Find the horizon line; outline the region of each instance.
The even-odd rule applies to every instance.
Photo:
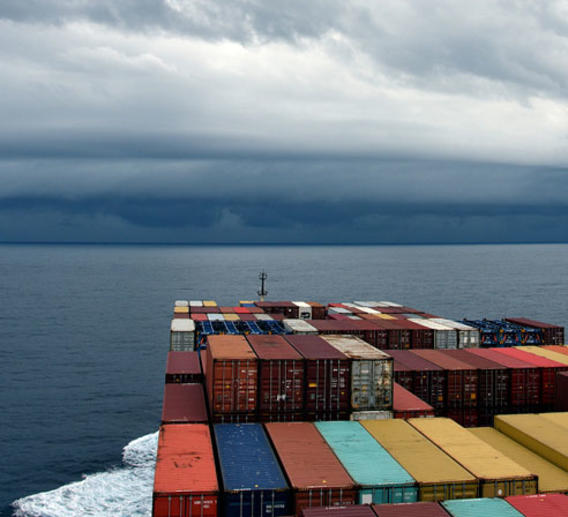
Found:
[[[198,242],[146,242],[142,241],[138,242],[106,241],[0,241],[0,245],[81,245],[118,246],[462,246],[469,245],[473,246],[482,245],[539,245],[568,244],[568,241],[509,241],[495,242],[487,241],[427,242],[308,242]]]

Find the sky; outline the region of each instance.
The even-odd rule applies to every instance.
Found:
[[[565,0],[435,1],[286,0],[1,0],[0,17],[0,241],[114,242],[389,243],[519,242],[568,242],[568,4]]]

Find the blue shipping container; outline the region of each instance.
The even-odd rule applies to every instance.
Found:
[[[360,486],[359,493],[359,504],[416,502],[418,498],[418,490],[416,482],[408,473],[357,421],[346,421],[324,422],[315,422],[317,428],[356,484]]]
[[[278,462],[261,424],[218,424],[213,427],[218,451],[224,490],[222,505],[222,515],[229,517],[258,516],[274,517],[291,515],[293,511],[292,495]]]
[[[481,498],[479,499],[448,500],[442,503],[443,507],[454,517],[488,517],[492,516],[507,517],[522,517],[524,516],[503,499],[495,498]]]

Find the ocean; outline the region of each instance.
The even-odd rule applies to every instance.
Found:
[[[259,271],[268,272],[268,299],[290,299],[319,301],[392,300],[450,318],[524,315],[568,326],[568,245],[343,246],[202,246],[84,245],[0,245],[0,365],[0,443],[2,462],[0,473],[0,514],[35,517],[108,516],[150,516],[153,466],[163,390],[163,379],[173,301],[177,299],[213,299],[224,305],[237,304],[240,299],[256,299]]]

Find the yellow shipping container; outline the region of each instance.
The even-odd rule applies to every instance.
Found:
[[[217,303],[215,301],[209,300],[203,300],[203,307],[217,307]]]
[[[397,318],[388,314],[384,314],[382,313],[377,315],[379,318],[387,320],[394,320]]]
[[[225,321],[239,321],[240,319],[240,318],[237,314],[231,313],[225,313],[224,316]]]
[[[513,415],[500,415],[495,417],[494,422],[494,427],[516,441],[564,470],[568,470],[568,429],[557,424],[546,418],[542,415],[532,414],[515,414]]]
[[[505,497],[511,495],[537,494],[538,481],[532,473],[495,449],[449,418],[414,418],[407,421],[478,479],[480,484],[480,497]]]
[[[189,307],[185,306],[175,306],[174,309],[174,313],[189,313]]]
[[[545,419],[549,420],[555,424],[568,429],[568,412],[558,412],[554,413],[542,413],[538,415]]]
[[[551,492],[568,492],[568,473],[553,464],[497,430],[489,427],[483,427],[479,428],[468,428],[470,432],[510,458],[534,474],[538,475],[538,488],[540,493]]]
[[[254,304],[254,301],[244,300],[240,300],[239,303],[240,306],[244,306]]]
[[[519,346],[515,348],[549,359],[568,366],[568,355],[556,352],[536,346]]]
[[[401,419],[369,420],[359,422],[400,464],[417,482],[419,486],[419,501],[439,501],[447,499],[477,498],[479,484],[477,479],[405,421]]]

